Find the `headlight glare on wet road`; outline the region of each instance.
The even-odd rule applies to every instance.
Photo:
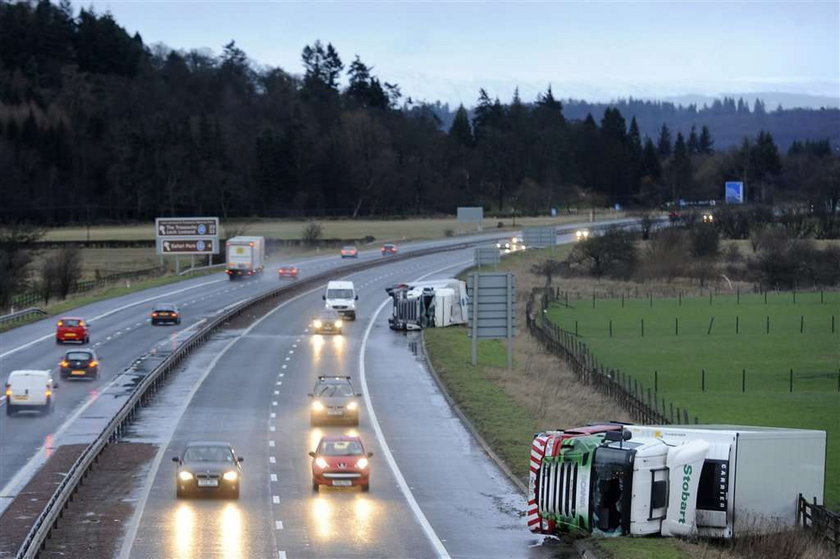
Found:
[[[340,320],[336,320],[334,324],[336,328],[340,328],[343,326],[343,322]]]
[[[190,472],[186,471],[181,471],[178,475],[180,480],[184,481],[188,481],[193,479],[193,475]]]
[[[236,481],[239,477],[237,472],[235,471],[227,471],[229,472],[225,472],[223,476],[224,480],[229,481]]]

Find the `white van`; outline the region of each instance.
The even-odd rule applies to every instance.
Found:
[[[6,414],[11,416],[14,412],[31,409],[39,410],[45,413],[51,413],[53,409],[53,390],[59,386],[51,378],[51,370],[17,370],[11,372],[5,385],[6,403]]]
[[[341,315],[346,317],[352,320],[356,320],[356,300],[358,300],[354,285],[352,281],[332,281],[328,282],[325,294],[322,298],[325,302],[325,307],[336,311]]]

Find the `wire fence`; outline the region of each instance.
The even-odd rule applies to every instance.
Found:
[[[807,530],[813,531],[816,536],[820,538],[833,547],[835,553],[840,553],[840,514],[814,502],[812,504],[800,494],[798,501],[798,522],[801,527]]]
[[[102,288],[114,286],[118,283],[135,280],[147,279],[151,277],[162,275],[165,271],[159,267],[152,267],[144,269],[113,273],[95,279],[79,281],[72,286],[69,292],[70,295],[76,295]],[[30,307],[40,303],[49,303],[44,294],[35,291],[31,291],[18,294],[12,297],[11,305],[11,309]]]
[[[528,329],[548,350],[564,359],[580,381],[593,387],[625,408],[636,420],[645,423],[658,424],[691,423],[690,415],[687,409],[676,406],[636,379],[620,370],[605,368],[594,356],[585,344],[572,332],[560,328],[546,317],[546,309],[557,297],[557,292],[549,288],[536,288],[531,291],[526,307],[526,319]],[[698,424],[699,420],[697,416],[693,416],[693,423]]]

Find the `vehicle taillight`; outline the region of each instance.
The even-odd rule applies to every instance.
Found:
[[[89,363],[89,367],[93,367],[98,366],[98,362],[94,360]]]
[[[179,316],[177,312],[173,312],[169,314],[171,315],[169,316],[175,317]]]
[[[11,397],[12,393],[11,385],[8,383],[4,386],[6,387],[5,394],[7,397]]]
[[[52,393],[52,391],[49,385],[47,385],[45,393],[46,398],[47,397],[51,397]]]
[[[84,321],[79,321],[78,326],[82,327],[86,326],[85,325]]]
[[[57,326],[62,327],[64,325],[62,320],[61,322],[61,320],[57,322]]]
[[[154,312],[150,315],[153,317],[157,317],[158,315],[158,313],[156,312]]]
[[[69,362],[65,360],[62,360],[59,365],[62,367],[69,367]]]

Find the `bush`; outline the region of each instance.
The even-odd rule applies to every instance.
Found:
[[[654,234],[645,249],[643,264],[641,275],[650,278],[666,278],[669,282],[683,273],[687,266],[688,242],[684,231],[674,228],[666,228]]]
[[[323,228],[321,224],[314,221],[309,221],[303,226],[302,233],[302,238],[305,243],[310,246],[316,244],[318,240],[322,238],[323,234]]]
[[[616,228],[610,228],[603,235],[592,237],[578,244],[572,252],[569,258],[571,268],[582,268],[589,274],[596,277],[606,276],[618,279],[628,279],[633,275],[637,259],[637,251],[632,233]]]
[[[716,228],[708,224],[700,224],[692,229],[690,234],[691,250],[692,255],[699,258],[714,257],[718,256],[720,239]]]
[[[450,228],[448,228],[443,231],[445,237],[449,238],[454,236],[454,230]]]

